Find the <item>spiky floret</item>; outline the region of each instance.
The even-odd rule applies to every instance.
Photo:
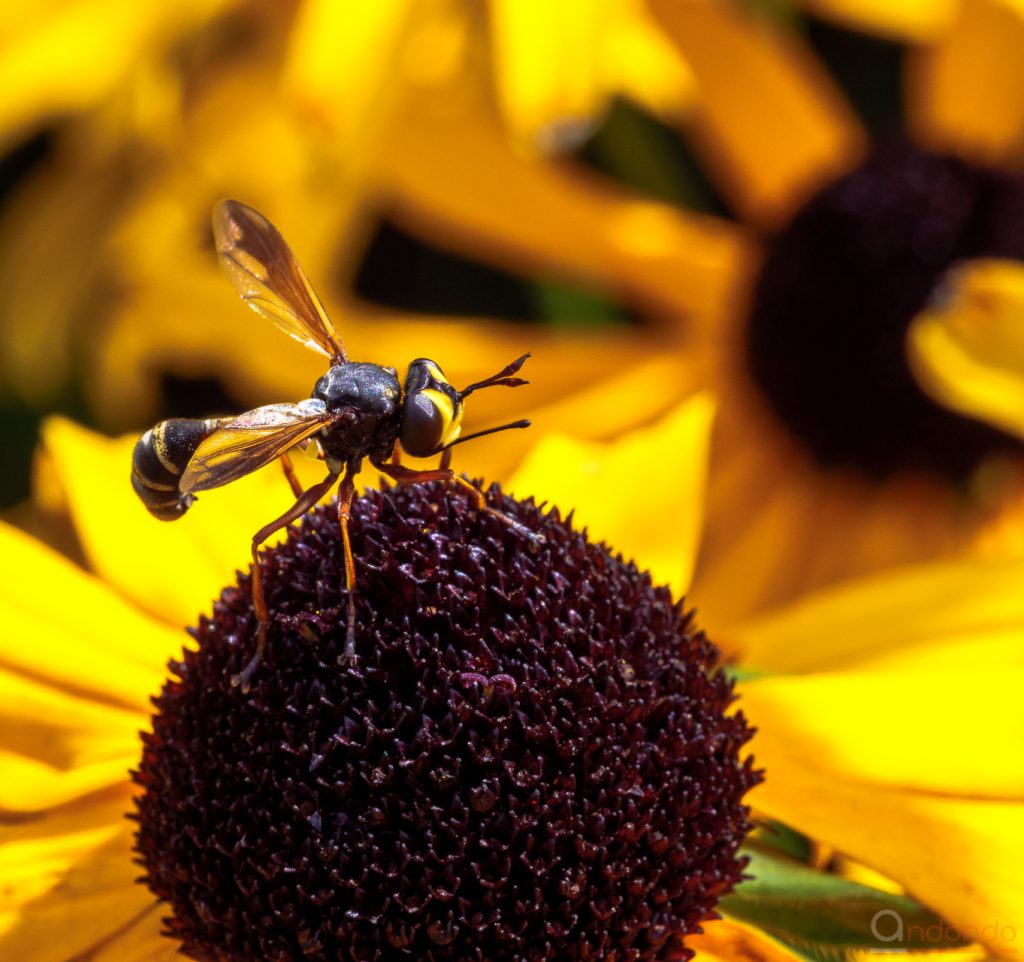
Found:
[[[345,642],[344,574],[338,525],[331,507],[318,507],[263,557],[263,581],[274,621],[271,643],[247,696],[229,683],[251,655],[256,628],[247,576],[224,591],[159,696],[138,772],[138,851],[148,886],[171,906],[167,929],[199,960],[633,960],[687,958],[681,938],[711,916],[718,898],[739,880],[745,862],[736,852],[749,827],[743,796],[759,777],[739,755],[751,733],[741,713],[727,711],[734,698],[730,682],[717,669],[717,651],[666,590],[549,512],[490,490],[489,501],[547,539],[539,547],[438,484],[369,493],[355,502],[351,532],[358,565],[358,664],[337,667]]]

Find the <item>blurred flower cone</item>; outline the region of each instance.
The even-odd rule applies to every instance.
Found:
[[[700,626],[742,662],[741,707],[759,731],[751,747],[767,778],[750,796],[754,808],[886,877],[996,955],[1010,956],[1018,946],[994,920],[1013,920],[1024,905],[1024,890],[1015,867],[1024,855],[1024,778],[1018,746],[1024,724],[1019,699],[992,697],[993,683],[1012,691],[1024,680],[1019,639],[1024,613],[1020,591],[1021,563],[962,561],[929,564],[855,582],[805,599],[726,632],[701,616]],[[107,441],[63,421],[51,421],[44,436],[54,490],[69,512],[93,573],[85,572],[12,528],[1,533],[10,576],[0,596],[7,628],[0,643],[0,682],[7,690],[0,725],[0,864],[8,884],[0,912],[0,948],[6,957],[48,962],[83,957],[124,962],[171,959],[176,943],[159,937],[161,909],[135,880],[128,812],[133,794],[126,774],[138,757],[137,729],[147,726],[148,696],[160,684],[167,659],[181,651],[182,630],[231,577],[252,531],[267,520],[269,505],[288,501],[284,480],[269,470],[207,495],[182,521],[164,525],[150,519],[123,479],[133,440]],[[653,425],[610,444],[543,437],[508,487],[521,497],[533,492],[561,506],[575,505],[575,522],[652,567],[654,580],[686,591],[699,527],[712,402],[698,396]],[[710,925],[692,944],[704,958],[781,960],[795,957],[761,932],[733,920]],[[687,454],[676,484],[649,475],[643,466],[669,446]],[[726,901],[727,914],[742,905]]]

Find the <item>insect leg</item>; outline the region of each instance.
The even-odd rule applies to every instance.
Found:
[[[535,543],[544,543],[543,536],[530,530],[516,520],[487,504],[484,494],[470,482],[456,473],[450,468],[419,470],[410,469],[403,466],[385,463],[378,466],[381,471],[400,484],[411,484],[435,480],[454,482],[470,494],[479,510],[490,514]]]
[[[291,459],[290,453],[286,451],[281,456],[280,460],[285,476],[288,481],[294,495],[297,499],[301,497],[303,493],[303,488],[295,473],[293,463]]]
[[[451,448],[447,447],[442,451],[439,464],[440,470],[448,470],[450,467],[452,457]]]
[[[245,692],[249,691],[252,675],[261,659],[266,647],[270,616],[264,596],[259,569],[258,549],[271,535],[295,521],[312,508],[330,489],[337,480],[337,474],[331,472],[325,480],[312,486],[300,495],[293,506],[285,513],[259,530],[252,538],[253,571],[252,578],[252,596],[254,609],[258,619],[257,650],[243,670],[231,678],[231,684]]]
[[[354,471],[351,464],[349,464],[339,490],[338,501],[338,517],[343,538],[347,597],[347,627],[345,648],[343,654],[339,659],[339,664],[348,665],[356,663],[355,642],[355,594],[356,578],[348,525],[354,493]]]

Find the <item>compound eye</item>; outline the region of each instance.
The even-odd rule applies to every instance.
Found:
[[[414,457],[428,457],[436,453],[442,444],[445,427],[445,420],[442,413],[434,402],[422,393],[417,392],[407,396],[404,406],[403,419],[400,443],[405,452]]]

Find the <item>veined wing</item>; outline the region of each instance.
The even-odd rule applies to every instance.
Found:
[[[222,200],[215,205],[212,216],[214,236],[220,263],[235,289],[250,308],[271,320],[287,333],[305,345],[326,354],[335,363],[346,359],[344,349],[320,301],[291,251],[276,228],[258,211],[235,200]]]
[[[273,461],[289,449],[336,420],[338,415],[327,412],[321,407],[283,403],[260,407],[224,422],[200,444],[183,473],[179,487],[183,494],[210,489],[230,483]]]

